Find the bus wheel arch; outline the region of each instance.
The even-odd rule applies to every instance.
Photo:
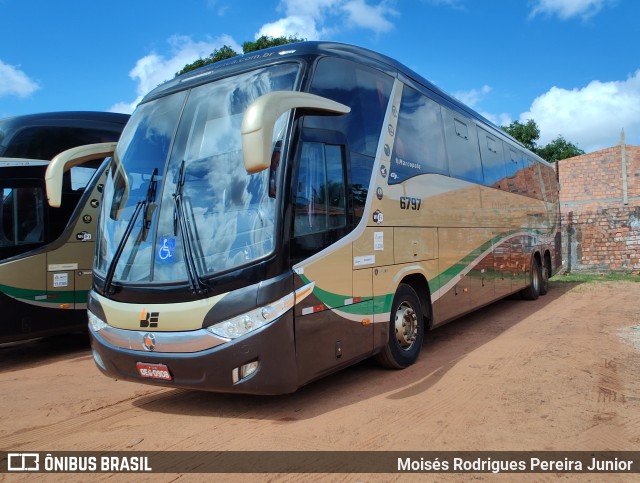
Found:
[[[387,340],[381,351],[375,356],[378,363],[385,367],[396,369],[406,368],[417,360],[423,344],[425,331],[429,328],[431,316],[431,305],[429,299],[428,285],[425,279],[419,275],[414,275],[404,278],[398,286],[394,295],[390,313],[388,336]]]

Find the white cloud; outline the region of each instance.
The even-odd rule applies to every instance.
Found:
[[[265,24],[254,37],[258,38],[262,35],[277,36],[298,36],[310,40],[316,40],[332,36],[337,31],[357,28],[370,30],[376,33],[383,33],[391,31],[394,27],[390,19],[399,15],[397,11],[392,7],[392,0],[383,0],[371,5],[364,0],[283,0],[280,6],[284,12],[285,16],[277,21]]]
[[[453,92],[453,96],[459,100],[464,104],[476,110],[477,105],[493,90],[489,85],[485,85],[478,89],[473,89],[466,91]],[[510,115],[506,113],[502,113],[497,115],[488,112],[480,111],[479,114],[497,126],[502,126],[511,124],[512,120]]]
[[[398,12],[391,8],[387,2],[382,2],[374,6],[369,5],[363,0],[350,0],[340,7],[348,14],[348,23],[359,28],[369,29],[376,33],[383,33],[391,31],[394,27],[388,17],[397,16]]]
[[[0,60],[0,97],[4,96],[15,95],[19,97],[27,97],[40,88],[37,82],[32,80],[22,71],[17,67],[6,64]]]
[[[640,144],[640,68],[635,73],[623,81],[602,82],[595,80],[584,87],[570,90],[554,87],[534,100],[529,111],[521,114],[520,120],[534,119],[540,129],[539,145],[547,144],[559,135],[572,142],[585,151],[590,152],[615,145],[619,140],[621,129],[625,130],[627,144]]]
[[[308,40],[317,40],[321,38],[321,33],[316,30],[316,23],[312,16],[298,16],[292,15],[272,23],[264,24],[254,38],[256,39],[262,36],[278,37],[287,36],[294,36],[300,38],[304,38]]]
[[[478,113],[498,127],[502,126],[506,126],[510,125],[513,121],[511,115],[507,113],[503,113],[496,115],[492,113],[482,111]]]
[[[556,15],[562,20],[566,20],[573,17],[580,17],[583,19],[587,19],[597,14],[605,6],[613,4],[616,0],[535,0],[531,13],[531,17],[540,14]]]
[[[452,95],[462,102],[470,107],[475,108],[479,101],[483,99],[491,91],[491,87],[487,85],[483,85],[480,89],[472,89],[468,91],[458,91]]]
[[[238,52],[242,52],[242,48],[230,36],[222,36],[217,39],[199,42],[195,42],[187,37],[176,36],[169,39],[171,50],[170,56],[166,57],[154,52],[138,60],[133,69],[129,72],[129,76],[137,82],[136,92],[138,97],[132,102],[119,102],[111,107],[109,111],[131,113],[143,97],[155,87],[170,79],[187,64],[191,63],[198,59],[207,57],[215,50],[227,44]]]

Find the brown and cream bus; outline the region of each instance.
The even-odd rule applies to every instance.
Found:
[[[368,50],[338,43],[306,42],[270,49],[220,62],[180,76],[149,93],[136,109],[117,146],[106,180],[98,234],[94,281],[88,305],[94,359],[100,370],[111,377],[172,387],[261,394],[285,393],[372,355],[389,368],[404,368],[418,359],[426,331],[513,293],[532,300],[547,292],[549,276],[557,270],[558,188],[553,168],[481,116],[396,61]]]

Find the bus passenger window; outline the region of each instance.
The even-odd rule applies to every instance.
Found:
[[[84,166],[75,166],[70,169],[71,177],[71,189],[74,191],[83,191],[91,179],[97,168],[88,167]]]
[[[302,146],[295,187],[294,200],[294,237],[346,227],[346,199],[342,147],[311,142],[305,142]]]
[[[477,134],[475,124],[470,120],[461,117],[459,113],[454,112],[448,109],[445,109],[444,123],[450,174],[454,177],[481,184],[485,182],[480,154]]]
[[[480,150],[484,176],[485,185],[494,188],[508,191],[508,186],[505,178],[507,177],[505,166],[503,148],[502,142],[485,131],[479,128],[478,132],[480,139]]]
[[[508,179],[509,190],[513,193],[517,194],[526,195],[527,193],[527,182],[525,174],[524,155],[518,151],[511,149],[509,149],[509,156],[506,158],[505,163]]]
[[[409,87],[405,86],[403,91],[397,128],[397,138],[394,144],[394,150],[390,170],[389,184],[396,184],[418,175],[432,173],[445,175],[449,173],[445,151],[445,145],[440,106],[434,101]]]
[[[2,190],[2,222],[0,238],[0,246],[7,247],[21,245],[35,244],[44,242],[44,197],[43,190],[38,187],[29,187],[11,188],[7,187]]]

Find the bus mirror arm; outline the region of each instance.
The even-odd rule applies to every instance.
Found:
[[[293,91],[276,91],[263,95],[250,104],[244,114],[241,128],[243,155],[245,168],[248,173],[257,173],[270,167],[274,126],[279,117],[291,109],[298,108],[324,111],[337,114],[346,114],[350,112],[350,107],[323,97],[303,92]]]
[[[117,143],[115,142],[110,142],[106,143],[99,143],[75,147],[65,151],[55,156],[49,164],[45,174],[45,180],[47,196],[49,205],[56,208],[61,206],[61,201],[63,177],[64,172],[87,161],[103,157],[113,156]]]

